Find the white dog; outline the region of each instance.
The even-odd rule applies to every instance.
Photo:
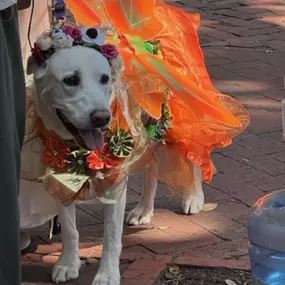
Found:
[[[121,74],[118,70],[122,70],[122,59],[118,57],[110,62],[99,52],[90,48],[79,46],[58,50],[47,60],[45,66],[38,66],[30,59],[28,65],[28,73],[33,73],[34,79],[34,100],[38,114],[44,122],[48,129],[52,130],[61,137],[67,140],[77,140],[78,144],[83,143],[91,148],[92,144],[96,144],[96,138],[93,142],[88,140],[89,134],[82,135],[83,141],[78,141],[78,134],[85,132],[96,132],[108,125],[111,120],[110,104],[114,98],[113,86]],[[52,272],[52,278],[55,283],[64,282],[78,277],[80,268],[79,251],[79,236],[76,226],[75,220],[76,211],[75,204],[66,207],[51,197],[39,183],[22,181],[19,199],[21,219],[21,231],[27,230],[32,227],[41,225],[58,214],[61,223],[63,251]],[[121,240],[126,201],[126,180],[118,187],[124,187],[123,195],[117,204],[105,205],[103,252],[99,270],[93,281],[92,285],[120,285],[120,279],[119,264],[122,245]],[[145,177],[145,191],[139,204],[128,216],[127,223],[134,225],[148,223],[153,212],[153,207],[157,183],[151,169],[147,169]],[[202,179],[200,169],[196,168],[196,179],[193,194],[183,199],[182,207],[185,214],[198,213],[203,209],[204,199],[201,183]],[[26,239],[21,242],[26,245],[30,242],[28,235],[21,234]]]

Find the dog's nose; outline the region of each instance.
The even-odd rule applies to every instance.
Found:
[[[104,110],[104,109],[102,110],[96,110],[92,112],[90,116],[91,118],[92,125],[97,128],[98,128],[102,127],[106,125],[110,122],[111,116],[110,112],[108,110]]]

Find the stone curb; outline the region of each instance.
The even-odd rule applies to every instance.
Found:
[[[199,258],[183,256],[181,256],[174,259],[173,263],[179,265],[193,266],[202,267],[221,267],[231,269],[235,269],[251,271],[250,261],[240,260],[216,259],[206,258]]]

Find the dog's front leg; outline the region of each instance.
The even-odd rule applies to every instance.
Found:
[[[123,193],[120,201],[116,204],[109,205],[105,205],[104,210],[105,219],[104,220],[104,228],[103,251],[102,258],[100,264],[98,272],[92,284],[93,285],[120,285],[120,270],[119,272],[120,257],[122,246],[122,237],[124,218],[125,209],[126,203],[126,197],[127,185],[125,185]]]
[[[67,207],[63,206],[59,201],[57,203],[59,218],[61,225],[62,252],[62,253],[58,261],[55,265],[52,272],[52,280],[57,283],[65,282],[69,280],[78,278],[81,263],[79,257],[79,235],[76,226],[76,208],[74,203]]]

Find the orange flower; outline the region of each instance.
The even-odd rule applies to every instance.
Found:
[[[108,153],[107,148],[108,150],[108,145],[109,144],[105,143],[101,151],[92,151],[90,155],[87,158],[87,162],[89,163],[89,167],[90,169],[99,170],[106,169],[110,169],[116,166],[120,163],[116,158],[115,160],[113,155],[112,157],[112,154]]]
[[[43,160],[44,164],[52,168],[61,168],[61,169],[65,168],[67,164],[66,160],[67,158],[70,154],[70,149],[66,147],[57,140],[53,138],[48,138],[45,143],[46,149],[46,150],[43,154]]]

